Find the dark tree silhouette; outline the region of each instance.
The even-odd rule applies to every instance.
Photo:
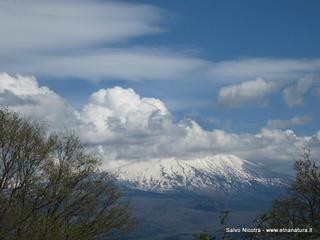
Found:
[[[295,231],[288,233],[270,233],[254,234],[247,237],[250,239],[315,239],[320,239],[320,168],[318,163],[311,158],[310,149],[303,149],[301,156],[295,163],[296,176],[293,182],[288,186],[288,197],[274,201],[273,205],[271,210],[265,213],[260,217],[256,219],[258,226],[264,229],[279,229],[283,228],[288,229],[307,229],[308,233],[295,232]]]
[[[122,199],[115,185],[112,175],[98,170],[99,161],[94,155],[87,153],[85,148],[77,137],[72,134],[48,134],[41,124],[21,118],[17,114],[4,110],[0,110],[0,239],[6,240],[13,239],[44,239],[48,240],[65,239],[71,240],[92,239],[102,234],[111,238],[131,229],[135,222],[130,212],[130,205]]]
[[[255,219],[256,227],[265,230],[260,233],[249,233],[237,238],[231,234],[223,234],[220,239],[234,239],[267,240],[311,240],[320,239],[320,168],[319,163],[312,159],[310,149],[304,148],[302,151],[301,156],[295,163],[294,168],[296,172],[296,175],[293,181],[287,186],[287,197],[280,199],[274,201],[271,209]],[[226,226],[226,221],[228,217],[228,212],[222,212],[220,218],[220,222],[225,229]],[[210,235],[205,233],[198,239],[210,239]],[[292,232],[284,232],[280,233],[281,229]],[[273,232],[266,231],[268,229]],[[303,232],[305,230],[308,232]]]

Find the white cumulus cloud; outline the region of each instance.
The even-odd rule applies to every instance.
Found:
[[[232,133],[217,129],[209,131],[202,128],[198,123],[191,119],[186,119],[176,122],[173,118],[163,102],[160,99],[141,97],[132,89],[126,89],[118,87],[100,90],[92,94],[89,100],[80,111],[76,111],[60,96],[48,88],[38,84],[35,78],[31,77],[19,76],[14,77],[3,73],[0,77],[0,105],[29,117],[47,121],[55,130],[63,125],[78,132],[83,141],[94,151],[98,152],[104,161],[104,166],[108,167],[132,161],[147,160],[165,157],[198,157],[202,155],[222,153],[234,154],[255,162],[261,162],[272,168],[282,169],[291,165],[300,147],[307,143],[311,144],[315,152],[319,152],[320,147],[319,132],[311,136],[298,136],[291,130],[285,130],[264,128],[256,134],[246,133]]]
[[[83,108],[80,114],[82,124],[81,127],[84,138],[91,142],[106,143],[120,141],[128,142],[140,144],[141,138],[148,137],[155,135],[162,130],[167,118],[170,118],[169,113],[165,106],[160,100],[152,98],[142,98],[131,89],[124,89],[119,87],[115,87],[110,89],[102,89],[92,94],[88,103]]]
[[[73,107],[67,103],[67,101],[48,88],[43,86],[40,86],[34,77],[23,76],[19,75],[15,76],[11,76],[5,73],[0,73],[0,107],[6,107],[10,110],[20,113],[25,116],[34,118],[48,124],[55,129],[63,130],[64,127],[69,127],[74,126],[77,119],[77,114]]]

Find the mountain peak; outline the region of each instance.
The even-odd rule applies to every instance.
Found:
[[[183,191],[202,192],[228,192],[238,190],[253,185],[281,185],[283,181],[280,175],[268,170],[261,165],[255,164],[240,158],[234,155],[212,155],[199,158],[187,159],[170,158],[154,160],[152,161],[131,163],[113,170],[119,181],[130,188],[155,192]]]

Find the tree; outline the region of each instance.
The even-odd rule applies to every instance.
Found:
[[[319,163],[312,159],[310,150],[305,147],[302,151],[301,157],[295,162],[294,168],[296,172],[295,178],[287,187],[288,196],[282,199],[278,199],[273,202],[271,209],[255,219],[256,224],[256,228],[260,228],[263,232],[259,233],[250,233],[242,235],[242,239],[259,240],[273,239],[276,240],[301,240],[309,240],[320,239],[320,168]],[[220,223],[225,227],[227,218],[228,220],[228,210],[220,214]],[[220,239],[235,239],[234,237],[225,233]],[[285,232],[279,233],[280,229],[284,229],[292,232]],[[276,230],[272,232],[267,232],[266,229]],[[305,230],[309,232],[297,232]],[[209,237],[209,235],[203,235]]]
[[[135,221],[130,212],[130,205],[122,199],[116,186],[112,175],[98,170],[100,161],[96,156],[87,152],[84,146],[74,134],[67,133],[59,134],[48,134],[43,126],[36,122],[24,119],[6,110],[0,110],[0,239],[6,240],[31,239],[44,239],[51,240],[62,239],[71,240],[92,239],[102,234],[111,238],[131,229],[134,225]]]
[[[215,239],[211,237],[209,233],[205,232],[204,232],[200,234],[198,239],[201,240],[212,240]]]
[[[219,222],[222,227],[221,232],[222,232],[221,239],[222,240],[233,240],[234,238],[230,235],[225,232],[226,227],[228,226],[227,222],[230,211],[226,209],[222,211],[221,212],[219,216]],[[213,236],[205,231],[202,233],[201,233],[198,239],[201,240],[215,240],[216,238],[216,236]]]
[[[283,228],[290,229],[305,229],[309,231],[308,233],[303,233],[299,232],[295,233],[272,233],[254,234],[248,237],[250,239],[320,239],[320,167],[315,160],[311,159],[310,149],[303,149],[301,157],[295,163],[296,176],[293,182],[288,186],[288,197],[274,201],[273,205],[271,210],[265,213],[260,217],[256,221],[261,229],[279,229]]]

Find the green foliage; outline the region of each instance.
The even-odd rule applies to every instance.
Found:
[[[209,233],[204,232],[200,234],[199,239],[200,240],[213,240],[215,239],[211,237]]]
[[[270,229],[305,229],[309,231],[312,229],[312,232],[304,233],[298,232],[282,233],[262,231],[261,233],[250,233],[243,235],[243,239],[258,240],[291,240],[311,240],[320,239],[320,166],[315,160],[311,159],[311,154],[310,150],[305,148],[302,152],[301,156],[295,163],[296,178],[289,184],[287,189],[288,193],[287,197],[283,199],[279,199],[274,201],[271,209],[255,219],[256,227],[263,230]],[[222,211],[219,218],[224,230],[227,225],[229,211]],[[224,232],[223,236],[220,238],[224,240],[235,239],[231,236]],[[202,239],[206,239],[204,234]]]
[[[219,217],[220,223],[223,227],[222,232],[223,230],[223,234],[221,238],[223,240],[232,240],[234,239],[233,236],[232,236],[225,231],[225,230],[228,226],[228,219],[230,211],[228,210],[223,210],[220,215]]]
[[[229,234],[225,232],[225,230],[228,225],[228,219],[230,211],[226,209],[226,210],[221,211],[220,215],[219,216],[219,220],[222,227],[221,231],[223,232],[222,237],[221,235],[221,240],[233,240],[234,238]],[[199,237],[198,239],[201,240],[214,240],[218,237],[213,236],[206,232],[203,232]]]
[[[247,239],[311,239],[309,240],[320,239],[320,167],[317,162],[311,159],[310,149],[303,149],[301,157],[295,163],[296,176],[294,181],[288,186],[288,197],[274,201],[272,209],[256,219],[258,227],[265,229],[273,228],[278,229],[284,228],[289,229],[294,229],[298,228],[303,229],[312,229],[312,233],[273,233],[251,234]]]
[[[131,217],[129,204],[123,202],[114,182],[113,176],[105,172],[99,172],[98,168],[100,161],[93,155],[88,153],[78,138],[71,134],[52,134],[48,136],[45,130],[41,125],[21,118],[16,114],[0,109],[0,235],[2,240],[43,239],[49,240],[64,239],[73,240],[92,239],[101,234],[111,237],[116,237],[119,233],[130,230],[134,226],[135,220]]]
[[[223,210],[220,214],[219,216],[220,224],[224,226],[227,224],[227,220],[230,212],[229,210]]]

